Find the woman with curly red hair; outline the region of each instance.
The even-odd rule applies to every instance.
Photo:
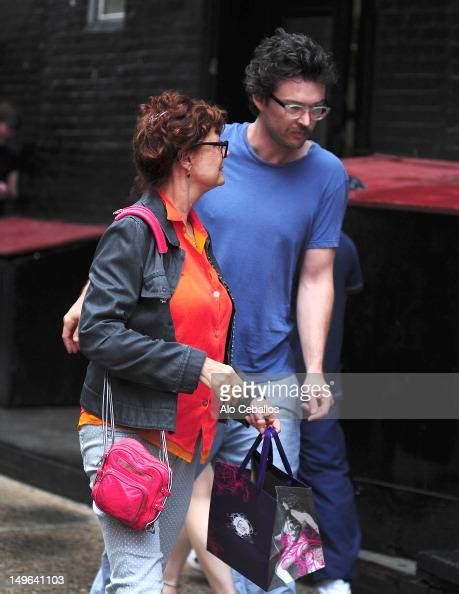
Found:
[[[162,569],[174,544],[188,507],[197,463],[205,461],[211,448],[217,422],[211,411],[212,393],[209,387],[213,373],[236,374],[230,365],[232,302],[212,254],[209,237],[192,207],[204,192],[224,183],[223,160],[227,156],[228,144],[219,140],[225,113],[219,108],[176,91],[167,91],[141,105],[133,140],[134,159],[138,174],[137,185],[144,191],[138,203],[156,214],[167,241],[168,253],[161,254],[147,224],[138,217],[128,216],[112,223],[100,240],[91,268],[80,324],[80,348],[90,361],[82,391],[79,430],[84,467],[92,485],[104,449],[101,417],[105,373],[109,373],[113,399],[115,442],[127,436],[138,440],[157,456],[160,448],[160,430],[166,431],[169,459],[173,472],[172,492],[153,532],[136,532],[95,507],[101,526],[111,569],[110,583],[106,592],[160,593],[162,589]]]

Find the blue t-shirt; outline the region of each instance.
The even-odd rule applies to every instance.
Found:
[[[293,162],[276,165],[262,160],[249,145],[247,138],[248,123],[227,125],[221,137],[229,140],[230,155],[224,166],[225,184],[206,193],[197,204],[197,210],[212,237],[213,249],[236,304],[233,364],[240,371],[260,373],[290,373],[295,370],[295,361],[291,341],[295,333],[296,285],[305,250],[311,248],[336,248],[339,243],[341,225],[346,205],[347,189],[347,175],[340,160],[314,142],[307,155]]]

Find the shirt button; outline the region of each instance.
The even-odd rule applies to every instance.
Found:
[[[213,295],[216,299],[217,298],[220,296],[220,292],[218,290],[214,290],[216,291],[213,291]]]
[[[214,331],[214,335],[217,339],[220,335],[221,334],[217,331]]]
[[[202,405],[206,407],[208,404],[208,400],[203,400],[202,403]]]

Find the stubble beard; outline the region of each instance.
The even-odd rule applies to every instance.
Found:
[[[307,142],[311,139],[312,135],[312,130],[306,127],[298,127],[297,129],[293,129],[292,131],[302,135],[303,137],[304,138],[296,143],[296,148],[298,149],[302,148],[305,144]]]
[[[312,131],[307,128],[301,128],[297,130],[303,134],[303,139],[297,141],[289,140],[289,134],[291,131],[290,129],[285,132],[285,134],[280,134],[275,131],[270,130],[270,135],[272,139],[280,148],[290,150],[298,150],[302,148],[310,139],[312,135]]]

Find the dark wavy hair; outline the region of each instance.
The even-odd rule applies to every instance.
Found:
[[[135,190],[139,192],[144,190],[150,186],[157,187],[167,180],[171,173],[174,162],[184,153],[193,149],[194,145],[207,136],[210,131],[215,130],[219,134],[223,128],[226,118],[226,113],[217,106],[190,97],[182,91],[167,90],[157,96],[149,97],[148,101],[139,106],[139,114],[133,137],[133,156],[138,175],[135,181]]]
[[[252,59],[246,68],[245,73],[244,85],[248,96],[252,112],[256,114],[258,111],[252,101],[252,95],[264,101],[268,100],[280,82],[286,79],[295,78],[300,78],[326,85],[334,84],[337,79],[336,67],[332,58],[320,45],[307,35],[294,33],[287,33],[283,28],[278,28],[273,36],[264,39],[256,48]]]

